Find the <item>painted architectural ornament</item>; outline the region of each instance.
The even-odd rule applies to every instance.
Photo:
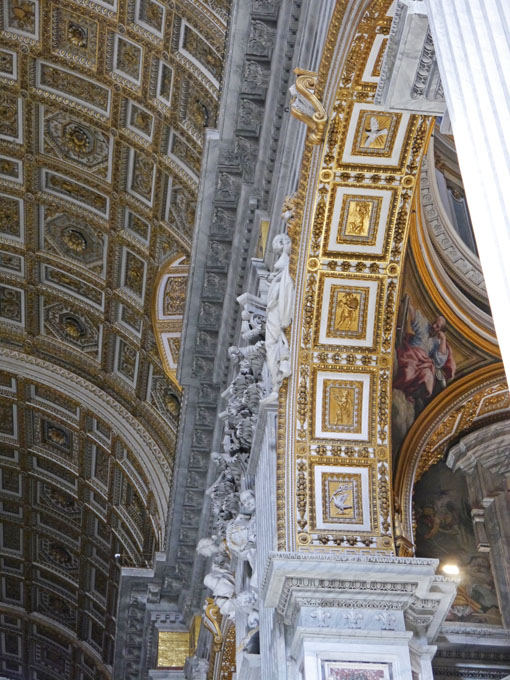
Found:
[[[294,286],[289,270],[291,240],[287,234],[279,234],[274,239],[272,245],[273,251],[277,259],[273,267],[273,271],[269,276],[269,287],[267,295],[265,344],[267,364],[271,378],[272,390],[270,397],[275,399],[283,380],[291,375],[289,346],[285,332],[292,322],[295,291]]]

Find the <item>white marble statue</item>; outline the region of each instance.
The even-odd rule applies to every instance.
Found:
[[[272,384],[271,398],[276,398],[283,380],[290,375],[290,354],[288,342],[284,331],[291,324],[294,300],[294,286],[289,270],[291,241],[287,234],[279,234],[273,240],[272,247],[274,252],[278,257],[268,278],[269,286],[267,297],[266,320],[266,358]]]
[[[232,618],[235,616],[235,606],[232,600],[235,589],[233,577],[231,573],[225,568],[213,563],[212,569],[204,578],[204,585],[211,590],[216,604],[217,604],[222,615]]]

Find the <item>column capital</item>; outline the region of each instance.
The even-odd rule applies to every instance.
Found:
[[[355,631],[388,630],[415,633],[432,643],[456,594],[456,580],[434,575],[439,560],[431,559],[344,555],[307,555],[299,553],[271,553],[268,559],[261,592],[266,607],[275,607],[287,625],[321,628],[348,629]]]

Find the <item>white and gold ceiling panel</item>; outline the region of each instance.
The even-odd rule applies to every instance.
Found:
[[[190,255],[205,126],[216,125],[230,1],[219,0],[0,0],[0,350],[3,362],[17,362],[35,378],[31,384],[21,377],[12,388],[15,371],[0,383],[0,501],[9,518],[0,549],[6,603],[18,607],[17,617],[5,622],[7,604],[0,606],[0,635],[11,635],[8,666],[0,670],[28,678],[108,678],[115,627],[116,552],[125,556],[126,564],[144,564],[161,544],[170,486],[179,412],[179,387],[175,381],[188,268],[183,263]],[[164,285],[165,306],[173,312],[154,330],[154,289],[161,271],[177,261],[178,285]],[[56,625],[66,644],[50,640]],[[25,612],[38,612],[37,625]],[[23,589],[23,578],[31,580],[33,586]],[[130,433],[119,435],[125,423]],[[90,397],[94,405],[82,405]]]

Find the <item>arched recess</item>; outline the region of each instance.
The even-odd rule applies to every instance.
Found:
[[[293,244],[291,268],[295,277],[296,303],[290,341],[292,375],[280,393],[278,450],[278,508],[279,548],[289,550],[349,550],[393,553],[390,430],[393,351],[401,272],[417,176],[433,123],[431,117],[388,111],[374,102],[395,3],[390,0],[343,0],[336,5],[313,94],[320,100],[329,120],[322,145],[315,145],[317,131],[312,128],[307,139],[294,213],[289,229]],[[333,508],[333,496],[340,484],[350,485],[352,516]]]
[[[463,435],[484,426],[489,422],[510,419],[510,397],[502,363],[497,363],[473,372],[444,389],[440,398],[430,403],[414,423],[403,442],[398,461],[395,476],[395,538],[399,556],[412,556],[414,552],[413,527],[413,490],[416,483],[427,469],[442,458],[449,447]]]
[[[171,379],[175,387],[180,391],[181,388],[177,380],[176,374],[179,357],[180,343],[185,306],[187,282],[189,268],[188,261],[185,255],[181,255],[164,264],[158,273],[154,286],[152,304],[152,321],[159,352],[166,375]],[[178,411],[178,403],[175,407]]]
[[[433,153],[433,139],[432,146],[425,157],[418,182],[409,231],[410,248],[416,263],[420,277],[423,281],[431,300],[441,315],[466,338],[476,346],[498,358],[500,354],[491,317],[476,307],[448,275],[446,268],[434,247],[433,238],[435,231],[437,241],[446,243],[445,249],[455,251],[448,234],[439,231],[447,219],[441,213],[441,206],[436,204],[438,191],[435,185],[434,166],[431,157]],[[468,269],[468,264],[462,261],[462,254],[456,253],[458,270]],[[473,260],[480,266],[476,257],[472,256]]]

